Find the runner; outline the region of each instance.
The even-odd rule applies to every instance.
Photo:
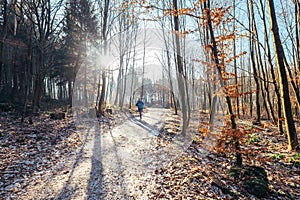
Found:
[[[136,104],[137,108],[138,106],[138,111],[140,116],[140,120],[142,120],[142,113],[144,105],[143,100],[142,102],[141,98],[139,98]]]

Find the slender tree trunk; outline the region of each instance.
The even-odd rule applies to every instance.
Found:
[[[3,24],[1,28],[0,35],[0,95],[2,92],[2,85],[4,85],[2,77],[3,69],[3,54],[4,42],[6,26],[7,16],[7,0],[4,0],[3,3]]]
[[[132,101],[134,100],[133,97],[134,99],[133,94],[134,82],[135,74],[134,65],[133,68],[131,80],[130,92],[129,105],[129,109],[133,108],[132,107]],[[135,56],[135,53],[134,54]]]
[[[255,19],[253,19],[254,30],[256,41],[256,57],[258,61],[258,72],[263,75],[264,80],[260,80],[261,92],[262,97],[263,101],[263,105],[264,105],[267,116],[267,119],[270,120],[270,114],[269,109],[267,105],[267,101],[266,97],[265,92],[266,91],[268,99],[270,102],[269,97],[269,93],[266,81],[266,76],[264,72],[262,58],[261,49],[259,45],[260,45],[259,37],[258,36],[257,27],[255,21]],[[272,109],[271,112],[273,121],[275,121],[274,112],[273,114]],[[263,89],[264,86],[264,91]],[[270,105],[271,107],[271,103]],[[270,106],[270,110],[271,108]]]
[[[106,73],[104,70],[102,73],[102,84],[100,97],[98,105],[98,113],[100,117],[103,114],[105,103],[104,101],[106,88]]]
[[[109,102],[112,102],[112,95],[111,95],[113,92],[113,85],[114,79],[112,74],[111,76],[110,85],[109,89],[111,90],[109,90],[110,96]]]
[[[135,27],[134,36],[134,42],[133,51],[132,68],[132,74],[131,79],[130,90],[129,97],[130,95],[129,102],[129,109],[131,109],[132,105],[132,101],[134,100],[133,97],[134,82],[135,76],[135,72],[136,56],[136,48],[138,29],[139,28]]]
[[[245,113],[246,113],[245,109],[246,105],[244,103],[246,100],[246,95],[243,95],[245,96],[241,98],[241,102],[242,110],[243,117],[245,117]],[[243,94],[245,91],[244,87],[246,86],[245,75],[244,71],[241,76],[242,76],[241,79],[242,84],[240,85],[242,85],[241,88]],[[243,63],[242,64],[241,66],[244,66]],[[244,61],[240,61],[242,62]]]
[[[73,84],[71,80],[68,80],[68,96],[69,106],[72,107],[73,92]]]
[[[187,80],[189,80],[187,69],[187,59],[188,59],[186,55],[186,39],[184,36],[181,40],[180,48],[182,49],[181,54],[183,70],[183,78],[185,89],[185,104],[187,116],[186,123],[184,124],[188,124],[185,126],[188,126],[190,122],[191,109],[189,93],[189,87]],[[184,16],[184,15],[180,18],[182,19],[180,24],[181,30],[182,32],[186,31],[186,20]],[[185,2],[186,1],[179,1],[180,6],[178,7],[186,7]]]
[[[290,66],[288,66],[288,64],[285,55],[284,58],[284,62],[286,67],[288,71],[289,76],[291,84],[291,88],[292,88],[295,94],[296,99],[298,108],[300,109],[300,93],[299,86],[297,86],[296,82],[294,80],[291,69],[290,70]]]
[[[260,4],[262,11],[263,16],[264,32],[265,37],[266,41],[267,49],[267,59],[270,66],[270,69],[273,83],[275,92],[277,99],[277,123],[278,129],[280,134],[283,134],[282,116],[282,107],[280,94],[279,87],[277,83],[277,81],[274,68],[272,61],[270,44],[269,41],[267,33],[268,32],[267,29],[265,12],[262,0],[260,0]]]
[[[195,80],[195,75],[194,71],[195,73],[194,65],[192,65],[192,73],[191,71],[192,75],[192,83],[191,88],[192,86],[191,90],[192,88],[192,107],[191,105],[192,110],[195,110],[195,106],[196,108],[195,103],[196,102],[195,95],[196,91]]]
[[[188,110],[186,106],[187,100],[186,96],[185,83],[184,71],[183,66],[183,62],[181,54],[181,50],[179,36],[178,34],[180,30],[179,29],[179,19],[178,15],[174,15],[173,17],[174,23],[175,36],[175,40],[176,54],[177,62],[178,76],[177,74],[178,80],[179,94],[181,102],[182,118],[183,120],[181,133],[182,135],[186,135],[186,131],[188,124]],[[177,0],[173,0],[173,5],[176,12],[178,11],[178,9]]]
[[[236,131],[237,127],[237,125],[235,121],[235,115],[232,108],[231,100],[227,93],[226,94],[224,82],[222,76],[222,71],[218,57],[218,52],[217,45],[215,39],[214,33],[212,25],[210,13],[210,1],[208,0],[208,7],[205,0],[204,5],[205,10],[206,8],[207,14],[207,19],[210,36],[212,43],[213,48],[212,49],[213,53],[213,57],[215,64],[217,68],[218,75],[221,87],[224,90],[225,94],[226,103],[227,103],[228,112],[230,116],[231,127],[233,131]],[[238,138],[234,135],[233,138],[234,145],[235,147],[236,159],[236,163],[234,163],[238,166],[241,166],[242,164],[242,159],[240,151],[240,146]]]
[[[254,46],[256,46],[255,43],[255,35],[253,34],[257,34],[255,31],[255,26],[254,28],[255,22],[253,4],[253,0],[250,0],[250,4],[251,22],[251,26],[250,23],[249,21],[249,28],[251,27],[251,33],[250,40],[251,38],[250,45],[250,52],[251,60],[253,71],[254,78],[256,85],[256,122],[254,123],[259,124],[261,124],[261,117],[260,100],[260,86],[258,78],[259,75],[258,74],[256,66],[256,61],[254,52],[255,50]]]
[[[125,96],[127,85],[127,75],[129,62],[130,52],[127,52],[125,66],[125,71],[124,80],[122,93],[121,97],[121,101],[120,108],[123,109],[124,102],[125,98]]]
[[[174,92],[174,88],[172,79],[171,70],[171,62],[170,53],[169,51],[165,52],[167,53],[167,57],[168,73],[169,81],[171,93],[171,102],[173,102],[174,108],[174,114],[177,115],[178,115],[178,109],[176,100]]]
[[[300,16],[299,7],[300,3],[295,1],[294,3],[295,5],[295,31],[296,37],[295,35],[296,39],[296,61],[298,69],[298,73],[300,73],[300,48],[299,31]],[[298,86],[300,82],[300,79],[298,79]],[[297,71],[296,69],[295,71]]]
[[[209,94],[207,94],[207,87],[208,87],[206,83],[204,83],[203,86],[203,99],[204,97],[203,104],[203,110],[206,114],[207,110],[207,98],[205,98],[209,96]]]
[[[117,82],[117,87],[116,94],[115,98],[114,105],[120,105],[122,89],[123,88],[122,79],[124,78],[123,75],[123,65],[124,53],[124,49],[123,44],[125,40],[124,35],[124,29],[123,31],[124,25],[124,19],[125,17],[123,13],[122,12],[122,17],[119,22],[119,32],[120,30],[119,39],[119,48],[119,68]]]
[[[27,112],[28,101],[30,88],[29,85],[30,85],[31,75],[30,68],[32,61],[31,62],[32,54],[32,49],[31,51],[32,41],[31,36],[29,36],[28,49],[27,55],[24,72],[25,84],[25,88],[24,86],[25,91],[25,95],[24,99],[23,108],[22,114],[21,123],[23,123]],[[31,31],[30,32],[31,34]],[[31,120],[32,122],[32,119]]]
[[[172,79],[171,70],[171,58],[170,51],[167,50],[170,48],[168,43],[167,38],[165,34],[164,23],[164,21],[163,20],[161,25],[162,27],[163,37],[165,45],[166,50],[167,49],[166,53],[167,59],[167,64],[168,70],[167,68],[168,73],[170,88],[170,98],[171,108],[174,104],[174,114],[177,115],[178,115],[178,110],[175,96],[174,92],[174,88]],[[171,18],[171,22],[172,24],[172,20]],[[165,5],[164,3],[163,6]]]
[[[109,6],[110,0],[105,0],[103,15],[103,20],[102,33],[102,37],[104,44],[104,54],[107,55],[107,28],[108,18]],[[105,105],[106,87],[106,74],[105,69],[103,69],[102,76],[102,84],[101,93],[98,106],[98,114],[101,115],[103,114],[103,110]]]
[[[296,43],[296,59],[295,72],[295,76],[298,77],[300,76],[300,48],[299,31],[299,25],[300,15],[299,8],[300,2],[296,3],[296,1],[294,2],[295,6],[295,14],[294,19],[295,17],[295,21]],[[300,78],[296,79],[296,81],[299,88],[300,82]],[[300,108],[298,108],[298,114],[300,110]]]
[[[237,94],[239,93],[238,82],[237,64],[237,63],[236,59],[234,59],[234,70],[235,76],[236,92]],[[236,95],[237,96],[236,99],[236,113],[238,118],[240,118],[239,100],[239,95]],[[236,55],[236,35],[234,32],[233,48],[233,57],[237,56]],[[236,7],[235,2],[237,1],[233,0],[233,16],[236,17]],[[235,19],[233,22],[233,27],[235,30]]]
[[[266,81],[265,76],[263,69],[263,63],[261,58],[261,54],[259,45],[259,41],[257,37],[257,44],[256,46],[257,50],[256,59],[258,60],[257,65],[258,63],[258,73],[261,78],[261,74],[263,74],[264,80],[260,79],[261,92],[260,92],[262,97],[264,109],[265,109],[267,115],[267,119],[270,120],[270,114],[269,109],[267,105],[266,94],[265,96],[265,91],[267,87],[264,85],[266,85]],[[267,90],[266,92],[268,92]]]
[[[286,128],[288,141],[288,149],[291,150],[298,148],[298,144],[297,135],[296,131],[292,114],[290,99],[289,95],[289,91],[287,75],[285,70],[284,59],[284,53],[279,33],[279,28],[277,22],[273,0],[267,0],[269,9],[269,13],[271,30],[274,47],[276,62],[279,76],[280,88],[281,95],[282,101],[283,113],[284,115]]]
[[[42,71],[44,66],[44,58],[43,45],[40,48],[38,58],[38,62],[36,68],[36,75],[35,82],[34,95],[33,99],[32,112],[36,114],[37,108],[40,108],[40,100],[42,91],[43,77]]]
[[[122,71],[121,73],[122,69],[120,65],[119,68],[119,69],[117,81],[116,94],[114,102],[114,105],[118,105],[117,104],[119,97],[120,88],[121,82],[120,84],[121,80],[120,80],[122,76],[121,75]],[[120,64],[121,66],[121,62],[120,60]]]
[[[145,28],[144,33],[143,49],[143,56],[142,60],[143,58],[142,71],[142,82],[141,91],[140,98],[143,99],[144,97],[144,82],[145,76],[144,78],[145,74],[145,68],[146,52],[146,43],[147,33]],[[146,23],[144,23],[144,27],[146,27]]]
[[[300,109],[300,92],[298,83],[297,78],[294,78],[293,76],[297,77],[297,70],[295,70],[295,74],[292,73],[292,71],[287,61],[286,57],[284,57],[284,60],[287,71],[288,69],[288,74],[290,79],[291,85],[292,90],[294,91],[297,103],[296,104],[296,108]],[[294,35],[292,33],[293,31],[291,27],[287,21],[286,17],[285,16],[284,21],[287,28],[287,29],[291,29],[286,31],[288,31],[288,35],[292,43],[292,47],[293,47],[291,51],[293,52],[292,55],[294,62],[294,66],[296,66],[297,65],[295,59],[294,52],[296,51],[297,54],[297,50],[294,49],[297,49],[298,44],[295,45],[294,39]],[[297,24],[296,26],[296,31],[295,29],[296,35],[296,42],[298,42],[297,39]],[[281,2],[280,0],[282,8],[284,9],[282,4],[282,0]],[[297,11],[296,9],[295,12]],[[291,47],[286,47],[289,48]],[[289,27],[291,28],[288,28]]]

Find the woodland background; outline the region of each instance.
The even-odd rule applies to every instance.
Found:
[[[218,132],[219,144],[218,149],[225,152],[228,145],[234,154],[234,166],[241,166],[252,147],[243,148],[247,142],[254,143],[260,136],[253,133],[270,130],[272,137],[283,138],[281,149],[287,149],[286,158],[280,153],[274,153],[272,158],[284,160],[292,165],[299,164],[298,142],[300,107],[300,10],[300,2],[296,0],[237,0],[229,1],[189,0],[185,1],[177,0],[162,1],[148,0],[139,1],[131,0],[50,0],[1,0],[0,5],[0,108],[2,117],[12,114],[15,120],[21,123],[27,122],[34,124],[35,117],[46,111],[68,111],[72,108],[81,112],[87,112],[91,109],[96,109],[96,116],[105,115],[107,108],[112,106],[121,110],[130,109],[137,98],[142,97],[148,106],[158,104],[163,107],[170,107],[182,116],[180,134],[186,134],[195,112],[205,114],[207,118],[198,123],[197,134],[199,138],[211,132]],[[156,39],[148,39],[150,34],[149,28],[160,29],[158,37],[163,47],[153,53],[161,68],[160,77],[152,78],[146,75],[146,71],[151,69],[150,51],[147,47]],[[111,65],[103,64],[104,57],[114,52],[116,62]],[[4,129],[0,133],[0,137],[6,137]],[[196,47],[201,47],[202,51],[194,50]],[[262,137],[271,137],[268,133]],[[144,40],[138,41],[141,36]],[[193,41],[192,45],[187,41]]]

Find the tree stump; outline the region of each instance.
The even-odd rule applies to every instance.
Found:
[[[50,114],[50,119],[56,120],[60,120],[65,119],[65,113],[63,112],[55,112]]]

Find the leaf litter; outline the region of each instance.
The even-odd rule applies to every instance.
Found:
[[[35,199],[43,192],[47,193],[45,188],[40,188],[40,191],[29,193],[31,187],[41,184],[56,174],[69,175],[70,171],[63,167],[64,162],[70,162],[83,143],[86,136],[80,134],[80,130],[76,130],[73,117],[68,117],[64,120],[50,120],[47,114],[34,119],[34,125],[21,124],[15,120],[13,116],[1,116],[0,135],[0,162],[0,196],[5,199],[16,199],[20,196],[25,196],[29,199]],[[247,191],[238,180],[229,175],[229,171],[232,165],[233,155],[227,152],[217,152],[212,150],[204,155],[202,149],[203,136],[198,131],[199,121],[206,122],[206,115],[201,114],[193,117],[191,129],[197,136],[181,156],[172,161],[167,165],[153,169],[153,173],[142,180],[133,176],[131,181],[139,192],[144,194],[149,199],[259,199]],[[285,135],[279,135],[275,126],[265,123],[264,129],[254,128],[252,133],[243,137],[244,165],[254,165],[263,167],[267,173],[269,184],[269,195],[264,199],[300,199],[300,185],[299,160],[300,156],[298,152],[287,152]],[[164,128],[160,130],[160,134],[152,148],[152,152],[164,150],[173,142],[172,138],[179,133],[178,125],[181,119],[177,116],[170,114],[166,119]],[[65,192],[70,193],[75,192],[76,188],[69,188]],[[124,199],[139,199],[135,197],[124,196]],[[116,183],[122,177],[114,176]],[[47,196],[52,199],[56,196]],[[102,128],[107,128],[105,123]]]
[[[216,148],[210,148],[208,154],[206,149],[203,151],[205,144],[203,133],[196,133],[193,142],[181,157],[173,161],[167,166],[155,171],[153,176],[148,181],[152,187],[144,190],[151,190],[149,199],[300,199],[300,154],[297,152],[288,152],[285,135],[280,135],[273,124],[264,121],[262,128],[258,127],[254,129],[242,138],[243,161],[244,169],[247,166],[260,166],[266,171],[269,184],[269,191],[266,197],[259,197],[252,194],[245,188],[241,179],[236,179],[229,174],[230,170],[233,165],[233,155],[229,150],[221,152],[216,150]],[[162,131],[159,140],[164,140],[164,142],[160,141],[159,143],[172,143],[172,138],[180,132],[177,129],[178,119],[178,115],[172,119],[166,119],[166,129]],[[200,130],[207,129],[206,124],[201,122],[208,122],[207,115],[196,113],[190,122],[201,125]],[[188,131],[195,131],[195,126],[193,128]],[[246,177],[247,180],[252,177]]]

